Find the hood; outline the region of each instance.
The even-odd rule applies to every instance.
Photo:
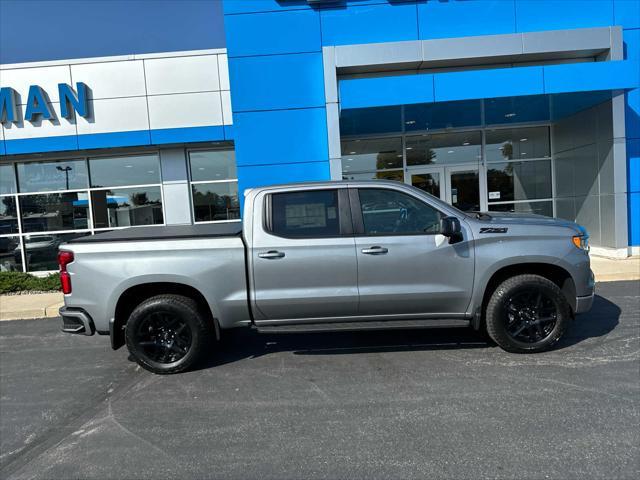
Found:
[[[489,225],[497,225],[508,224],[545,226],[562,227],[570,228],[579,234],[586,234],[586,229],[572,221],[533,214],[509,212],[483,212],[482,215],[487,215],[490,217],[483,217],[478,219],[479,222]]]

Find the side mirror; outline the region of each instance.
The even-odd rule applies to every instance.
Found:
[[[450,240],[456,241],[462,238],[462,231],[460,222],[458,218],[451,216],[441,218],[441,225],[440,233],[445,236],[450,238]]]

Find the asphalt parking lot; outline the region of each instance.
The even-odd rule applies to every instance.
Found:
[[[241,331],[228,336],[208,364],[198,370],[175,376],[154,376],[128,361],[126,349],[111,352],[107,337],[72,336],[59,333],[59,319],[0,322],[0,477],[13,479],[122,478],[366,478],[637,478],[640,473],[640,285],[637,281],[600,284],[593,311],[577,319],[556,351],[526,356],[506,353],[464,330],[288,335],[259,335]]]

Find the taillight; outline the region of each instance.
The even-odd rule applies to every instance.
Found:
[[[67,265],[74,261],[74,256],[73,252],[67,251],[59,251],[58,256],[58,261],[60,269],[60,278],[62,290],[64,294],[69,294],[72,292],[71,279],[70,275],[67,270]]]

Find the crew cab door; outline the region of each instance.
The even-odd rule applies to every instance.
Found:
[[[298,190],[285,189],[266,194],[263,199],[263,212],[254,212],[253,243],[250,250],[253,281],[253,298],[256,324],[266,320],[309,319],[356,315],[358,302],[356,254],[349,209],[348,188],[306,188]]]
[[[474,269],[473,248],[463,221],[463,240],[451,244],[448,238],[439,234],[441,218],[446,215],[420,197],[403,190],[384,187],[369,186],[350,190],[350,194],[355,233],[358,266],[359,306],[359,315],[418,314],[424,318],[447,318],[463,316],[469,304],[473,287]]]

